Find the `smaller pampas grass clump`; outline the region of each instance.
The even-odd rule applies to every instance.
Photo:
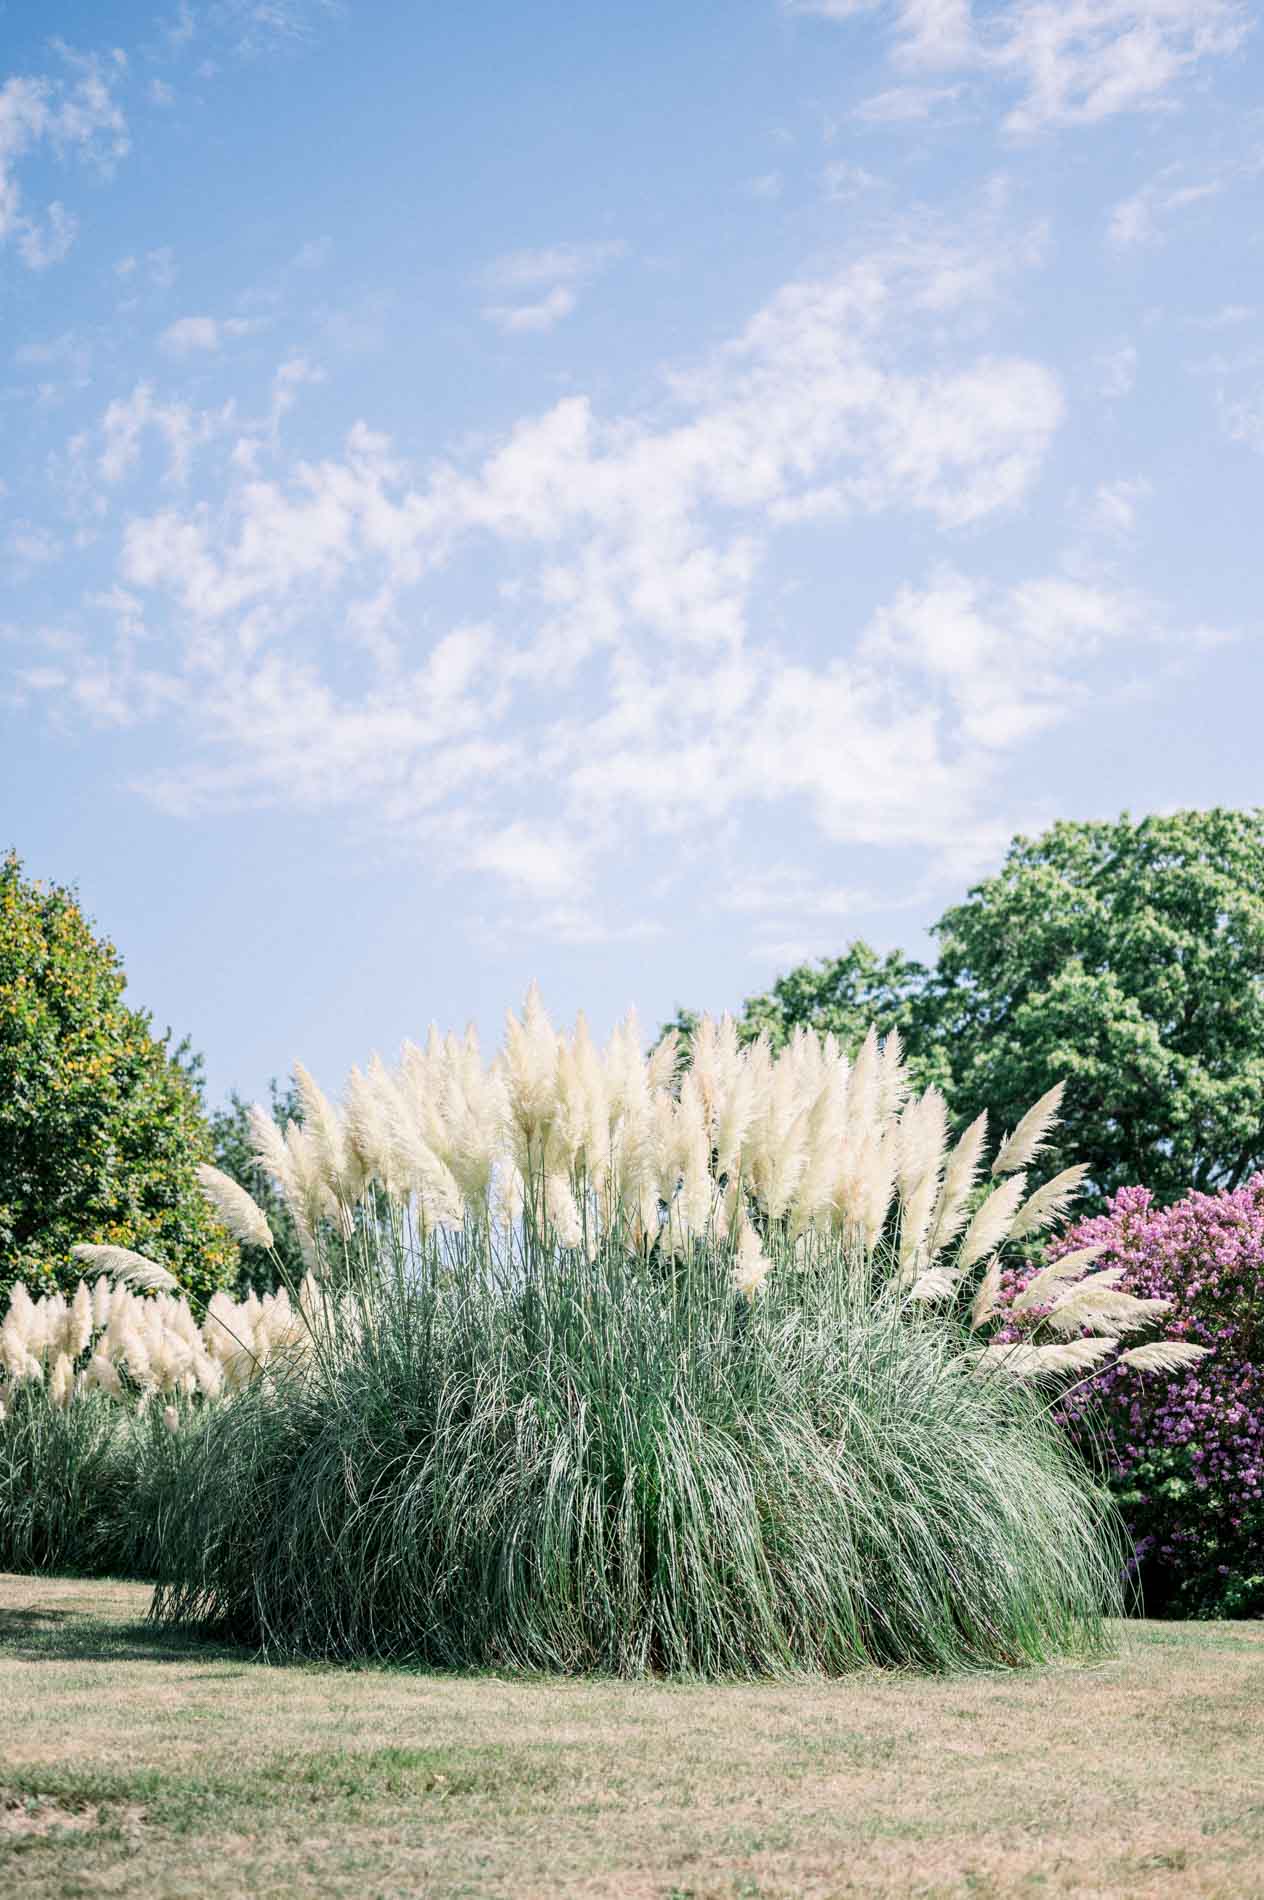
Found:
[[[75,1252],[98,1276],[80,1281],[70,1298],[58,1291],[35,1298],[18,1282],[0,1319],[0,1570],[25,1571],[53,1568],[89,1573],[153,1576],[160,1533],[157,1494],[170,1490],[184,1438],[203,1410],[231,1400],[280,1364],[299,1364],[312,1348],[311,1314],[320,1299],[310,1279],[296,1291],[239,1300],[217,1291],[200,1323],[162,1266],[117,1246],[84,1245]]]

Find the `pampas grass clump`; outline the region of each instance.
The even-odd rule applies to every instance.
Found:
[[[207,1625],[280,1655],[409,1659],[440,1666],[716,1676],[847,1670],[867,1662],[937,1668],[1030,1663],[1099,1646],[1102,1613],[1117,1611],[1119,1562],[1108,1506],[1077,1467],[1030,1385],[970,1371],[951,1332],[924,1315],[910,1322],[888,1305],[855,1310],[838,1297],[832,1256],[800,1269],[793,1299],[772,1287],[755,1303],[733,1301],[726,1253],[700,1247],[681,1276],[635,1271],[606,1253],[475,1295],[448,1282],[386,1283],[364,1305],[355,1335],[318,1353],[308,1373],[261,1384],[202,1418],[169,1507],[156,1612],[163,1621]]]
[[[985,1117],[951,1144],[941,1096],[911,1097],[897,1039],[869,1039],[851,1063],[831,1039],[802,1034],[777,1058],[763,1042],[740,1048],[732,1022],[703,1022],[684,1063],[670,1041],[645,1058],[632,1020],[599,1051],[583,1026],[560,1035],[533,994],[489,1066],[472,1035],[407,1046],[398,1069],[354,1070],[339,1106],[300,1068],[304,1121],[281,1132],[259,1111],[257,1146],[294,1212],[318,1295],[304,1306],[307,1345],[199,1417],[165,1506],[159,1618],[214,1625],[283,1654],[409,1657],[433,1664],[715,1675],[846,1669],[867,1661],[933,1667],[1021,1663],[1094,1647],[1117,1600],[1118,1550],[1109,1508],[1048,1420],[1053,1397],[1161,1316],[1164,1302],[1131,1299],[1084,1254],[1019,1341],[1003,1330],[1002,1247],[1059,1215],[1079,1182],[1075,1170],[1029,1195],[1025,1175],[1057,1114],[1059,1090],[1035,1104],[987,1165]],[[218,1190],[226,1219],[254,1217]]]

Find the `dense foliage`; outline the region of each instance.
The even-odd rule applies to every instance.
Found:
[[[100,1240],[139,1249],[165,1264],[199,1303],[236,1275],[238,1250],[211,1217],[195,1175],[196,1164],[209,1154],[209,1136],[191,1073],[165,1038],[155,1036],[149,1015],[124,1003],[125,976],[113,945],[94,935],[72,891],[27,880],[12,852],[0,861],[0,1299],[18,1279],[38,1293],[60,1284],[72,1291],[80,1271],[70,1257],[72,1243]]]
[[[871,1021],[902,1034],[914,1075],[944,1088],[956,1118],[965,1123],[986,1107],[1002,1126],[1012,1126],[1028,1103],[1059,1079],[1067,1078],[1059,1143],[1045,1157],[1051,1170],[1069,1157],[1086,1164],[1099,1207],[1117,1187],[1144,1180],[1161,1201],[1239,1183],[1264,1165],[1264,813],[1214,809],[1132,821],[1058,824],[1037,839],[1015,838],[1000,870],[939,919],[939,962],[932,968],[857,940],[836,958],[790,970],[767,993],[748,998],[739,1017],[743,1037],[767,1031],[777,1047],[800,1025],[835,1034],[854,1050]]]
[[[1050,1082],[1067,1077],[1059,1142],[1067,1157],[1086,1164],[1099,1194],[1144,1181],[1160,1201],[1238,1184],[1264,1165],[1264,813],[1214,810],[1105,823],[1059,823],[1037,840],[1015,839],[1001,870],[940,919],[936,988],[939,1035],[951,1064],[950,1098],[955,1113],[967,1119],[986,1106],[1007,1125]]]
[[[808,1027],[820,1034],[833,1034],[847,1052],[857,1050],[872,1027],[883,1039],[893,1032],[901,1036],[912,1078],[921,1089],[933,1084],[945,1089],[951,1079],[948,1055],[938,1034],[936,1004],[927,967],[894,949],[883,956],[859,938],[836,957],[797,967],[778,979],[768,992],[747,998],[738,1019],[740,1035],[747,1041],[766,1033],[774,1050],[784,1047],[798,1028]]]
[[[1123,1269],[1120,1285],[1134,1293],[1173,1301],[1164,1333],[1214,1349],[1201,1363],[1171,1374],[1140,1374],[1123,1365],[1109,1366],[1068,1402],[1072,1424],[1090,1451],[1105,1445],[1116,1495],[1135,1539],[1148,1608],[1186,1615],[1258,1616],[1264,1614],[1264,1179],[1263,1174],[1233,1191],[1192,1195],[1164,1211],[1143,1187],[1119,1191],[1106,1214],[1074,1225],[1049,1251],[1054,1258],[1086,1245],[1104,1245],[1100,1267]]]

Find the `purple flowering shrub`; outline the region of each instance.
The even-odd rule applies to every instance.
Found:
[[[1212,1348],[1210,1356],[1177,1373],[1142,1373],[1114,1363],[1066,1395],[1062,1416],[1086,1452],[1107,1462],[1111,1483],[1134,1541],[1147,1611],[1196,1616],[1264,1616],[1264,1178],[1263,1173],[1232,1192],[1194,1193],[1168,1209],[1156,1208],[1148,1188],[1120,1189],[1103,1215],[1080,1221],[1048,1245],[1048,1260],[1089,1245],[1105,1245],[1093,1269],[1123,1268],[1122,1290],[1173,1301],[1157,1336]],[[1011,1297],[1032,1277],[1028,1272],[1012,1282]]]

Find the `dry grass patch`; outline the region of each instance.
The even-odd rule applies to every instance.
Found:
[[[1233,1896],[1264,1895],[1264,1626],[1135,1625],[1120,1630],[1120,1655],[1092,1667],[934,1678],[863,1673],[841,1681],[714,1686],[440,1676],[377,1668],[275,1667],[147,1627],[143,1586],[3,1577],[0,1591],[0,1894],[41,1900],[141,1892],[154,1900],[345,1896],[347,1900],[546,1900],[561,1895],[606,1900],[829,1900],[846,1895]]]

